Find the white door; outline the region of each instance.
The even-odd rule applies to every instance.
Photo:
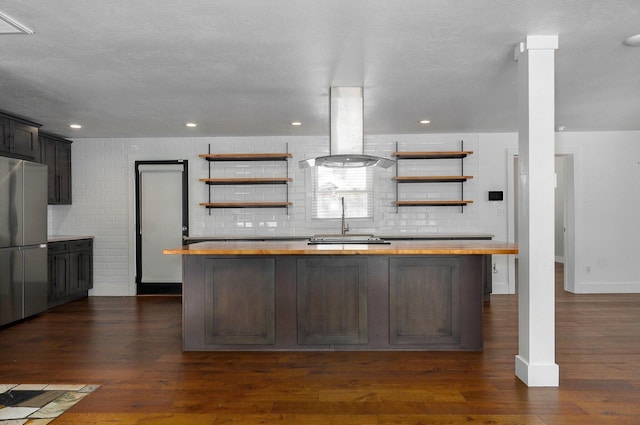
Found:
[[[180,284],[182,280],[182,269],[181,256],[169,255],[162,255],[163,249],[183,246],[182,236],[186,234],[183,194],[184,164],[140,163],[138,167],[138,182],[137,187],[139,224],[138,228],[137,277],[138,294],[145,293],[167,293],[176,292],[175,286]],[[167,290],[172,284],[174,290]]]

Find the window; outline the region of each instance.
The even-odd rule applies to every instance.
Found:
[[[312,219],[334,219],[342,217],[342,198],[344,198],[344,213],[346,218],[373,219],[373,173],[370,167],[349,168],[315,167],[313,173],[314,178],[312,206]]]

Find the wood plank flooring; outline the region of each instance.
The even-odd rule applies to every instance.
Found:
[[[57,308],[40,317],[0,331],[0,383],[96,383],[102,386],[54,422],[58,425],[71,424],[381,424],[532,424],[537,425],[640,424],[640,295],[571,295],[557,289],[557,361],[560,371],[560,388],[528,388],[514,376],[514,357],[517,352],[517,296],[496,295],[484,306],[485,348],[483,352],[327,352],[218,353],[181,351],[181,306],[179,297],[90,298]]]

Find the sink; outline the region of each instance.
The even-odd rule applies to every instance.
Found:
[[[391,243],[379,237],[369,234],[323,234],[319,235],[315,235],[309,239],[308,244],[312,245],[317,244],[386,244]]]

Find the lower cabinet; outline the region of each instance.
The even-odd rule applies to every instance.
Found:
[[[297,260],[297,318],[298,344],[367,344],[367,258],[341,258],[303,258]]]
[[[459,344],[461,335],[460,312],[461,304],[460,261],[454,257],[412,258],[397,257],[389,259],[389,274],[390,344]]]
[[[226,256],[185,255],[183,263],[183,350],[482,350],[482,332],[483,291],[487,259],[482,255],[368,255],[336,256],[326,255]]]
[[[88,239],[73,240],[52,242],[48,244],[48,274],[49,278],[48,291],[48,308],[54,307],[87,296],[87,291],[93,287],[93,239]]]
[[[275,261],[272,257],[248,261],[241,259],[208,259],[206,263],[204,300],[206,321],[205,328],[205,343],[210,344],[275,344]]]

